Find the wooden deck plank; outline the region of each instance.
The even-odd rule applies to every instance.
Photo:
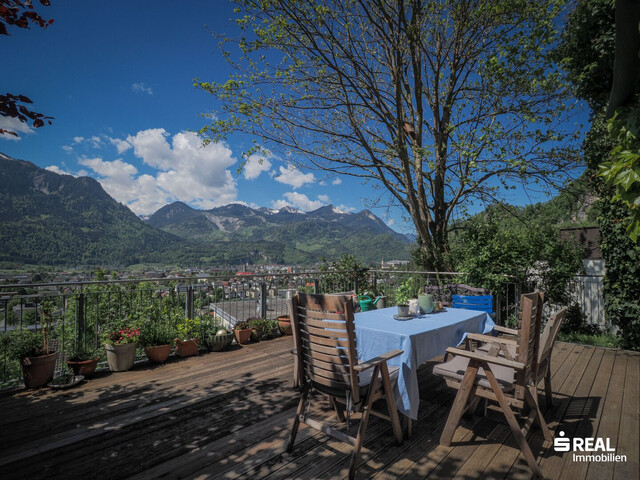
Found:
[[[215,353],[170,362],[154,369],[139,364],[129,372],[101,375],[69,391],[44,390],[0,393],[0,412],[0,476],[4,479],[122,478],[205,479],[255,478],[276,479],[346,478],[351,447],[309,428],[301,428],[293,454],[284,453],[299,394],[292,387],[291,337],[249,345],[234,351]],[[604,463],[584,468],[541,443],[542,436],[533,428],[530,439],[545,474],[552,478],[633,478],[638,469],[638,426],[640,355],[636,353],[558,343],[554,352],[552,371],[555,408],[544,412],[552,429],[567,429],[567,434],[613,435],[618,453],[629,452],[630,462],[624,464]],[[488,417],[465,418],[457,430],[452,447],[439,446],[439,438],[455,394],[432,371],[433,361],[419,369],[421,404],[413,436],[397,447],[387,422],[374,416],[369,425],[357,478],[381,480],[423,478],[530,478],[530,473],[511,439],[510,430],[499,412],[490,410]],[[328,418],[334,414],[324,399],[313,409]],[[12,439],[5,432],[16,432]]]
[[[589,394],[589,403],[583,407],[583,412],[580,416],[576,413],[577,420],[574,437],[585,437],[592,436],[597,429],[604,406],[604,401],[610,380],[613,375],[613,369],[616,353],[612,350],[608,350],[604,352],[603,358],[592,388]],[[587,472],[588,464],[579,462],[573,462],[571,452],[568,452],[563,455],[562,460],[563,466],[560,474],[558,478],[565,478],[569,475],[577,480],[585,479]]]
[[[611,377],[606,394],[602,399],[604,405],[598,426],[597,431],[595,430],[588,436],[597,438],[610,439],[614,442],[617,440],[619,431],[621,415],[628,356],[620,352],[616,352],[615,362],[613,367],[614,373]],[[608,462],[590,462],[588,465],[588,470],[586,478],[589,480],[600,480],[612,474],[611,470],[612,464]]]
[[[596,377],[601,367],[607,369],[606,363],[603,367],[602,362],[605,350],[596,348],[580,381],[579,385],[572,396],[567,403],[566,407],[563,411],[557,410],[557,413],[547,419],[553,422],[551,426],[557,436],[561,430],[568,437],[573,437],[575,431],[584,415],[589,415],[588,406],[592,404],[588,401]],[[545,452],[540,463],[541,468],[545,474],[550,479],[560,479],[560,475],[563,467],[563,456],[555,452],[550,445]]]
[[[640,450],[640,422],[639,418],[640,406],[640,355],[631,355],[626,352],[621,353],[627,356],[627,372],[625,380],[624,393],[620,423],[620,429],[616,445],[616,453],[626,455],[628,461],[615,463],[614,468],[614,479],[618,479],[623,480],[633,478],[634,475],[640,476],[639,454]]]

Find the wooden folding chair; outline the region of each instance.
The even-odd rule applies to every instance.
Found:
[[[542,473],[526,439],[526,434],[534,422],[538,423],[546,440],[551,441],[552,435],[546,424],[538,405],[536,383],[540,325],[539,321],[540,297],[538,292],[533,293],[522,295],[520,326],[517,339],[497,338],[485,335],[467,335],[473,339],[485,341],[491,344],[489,352],[456,348],[448,348],[447,353],[453,356],[449,361],[435,366],[433,372],[444,377],[448,385],[459,390],[439,442],[447,447],[451,445],[453,435],[464,413],[470,405],[474,405],[477,396],[498,402],[504,414],[516,440],[534,476],[542,477]],[[530,407],[530,412],[522,429],[514,414],[512,407],[522,410],[526,405]],[[515,345],[515,354],[512,359],[506,357],[511,355],[505,345]],[[467,345],[472,345],[469,338]]]
[[[397,367],[388,368],[387,361],[401,354],[402,350],[394,350],[362,363],[358,362],[353,314],[353,300],[350,296],[298,294],[290,301],[290,311],[292,320],[298,372],[302,385],[302,392],[293,425],[287,451],[292,452],[299,425],[303,423],[350,444],[354,447],[349,470],[349,478],[354,479],[370,413],[375,414],[390,421],[396,441],[401,445],[403,438],[393,392],[393,383],[397,377]],[[363,412],[356,437],[352,437],[326,423],[310,418],[308,411],[311,391],[317,391],[328,395],[340,421],[344,421],[343,407],[347,411],[347,420],[352,412]],[[385,395],[388,414],[372,410],[372,404]]]

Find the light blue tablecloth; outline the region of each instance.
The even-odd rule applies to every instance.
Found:
[[[417,417],[419,404],[419,392],[417,376],[417,369],[422,363],[445,353],[446,348],[459,345],[465,337],[465,332],[488,333],[494,328],[494,323],[488,314],[471,310],[448,308],[443,312],[423,315],[410,320],[400,321],[393,318],[397,311],[397,307],[362,312],[355,314],[356,341],[359,360],[364,361],[394,349],[404,350],[403,354],[389,361],[390,365],[401,367],[395,393],[398,410],[415,421]]]

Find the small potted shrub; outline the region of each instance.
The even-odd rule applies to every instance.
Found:
[[[26,388],[36,388],[47,384],[53,379],[58,352],[52,352],[49,348],[49,329],[51,324],[54,307],[53,302],[46,300],[41,303],[41,316],[42,326],[40,330],[36,332],[27,329],[14,331],[3,337],[3,342],[8,354],[19,361],[21,367]]]
[[[176,355],[183,357],[198,355],[198,339],[200,328],[200,323],[199,319],[192,319],[186,318],[179,322],[176,327],[178,336],[175,340],[176,344]]]
[[[400,285],[396,289],[396,302],[398,309],[397,317],[409,317],[409,301],[413,295],[412,288],[409,282],[405,281]]]
[[[248,343],[250,339],[253,332],[248,323],[249,322],[239,322],[235,325],[234,332],[237,344],[244,344]]]
[[[137,345],[140,335],[140,328],[125,326],[120,328],[115,328],[107,332],[105,336],[105,348],[107,356],[107,360],[110,370],[116,372],[129,370],[133,365],[135,360]]]
[[[145,353],[150,361],[156,363],[161,363],[167,360],[171,352],[172,346],[176,336],[177,332],[174,326],[169,322],[165,322],[158,320],[148,320],[143,326],[140,337],[140,344],[144,349]]]
[[[252,330],[251,340],[256,342],[261,340],[265,333],[267,329],[268,325],[266,319],[256,318],[248,318],[247,322],[249,326]]]
[[[94,374],[100,358],[100,349],[96,347],[76,344],[75,348],[70,353],[67,363],[68,367],[72,370],[74,375],[81,375],[86,378]]]

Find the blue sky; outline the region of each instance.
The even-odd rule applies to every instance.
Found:
[[[225,1],[153,2],[146,0],[97,2],[54,0],[49,8],[35,3],[36,9],[44,18],[54,18],[54,23],[46,31],[34,26],[30,30],[10,29],[12,36],[1,36],[3,56],[2,91],[31,96],[34,110],[55,117],[53,125],[34,130],[0,117],[0,127],[19,129],[20,139],[0,135],[0,151],[57,172],[91,176],[100,181],[107,192],[138,214],[149,214],[171,201],[181,200],[197,208],[209,208],[234,202],[276,208],[289,205],[308,211],[330,203],[344,210],[357,211],[367,207],[366,201],[376,198],[377,191],[351,177],[328,177],[320,171],[297,171],[278,158],[269,158],[262,164],[251,160],[242,174],[235,173],[243,151],[251,146],[252,138],[233,137],[227,142],[202,149],[195,133],[205,122],[200,113],[215,110],[212,96],[193,88],[193,79],[197,77],[204,81],[224,81],[230,71],[216,48],[217,42],[208,31],[234,33],[233,5]],[[374,212],[396,229],[405,232],[413,230],[399,209],[374,208]],[[515,192],[510,201],[527,202]]]

